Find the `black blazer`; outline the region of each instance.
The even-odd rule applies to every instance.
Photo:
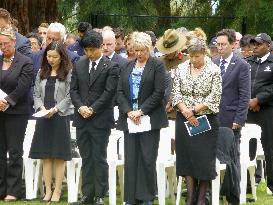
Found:
[[[28,57],[16,51],[13,62],[12,62],[11,66],[4,77],[2,77],[2,72],[3,59],[2,61],[3,56],[0,56],[0,87],[8,96],[5,98],[11,106],[4,113],[11,114],[29,114],[31,110],[31,98],[29,94],[34,75],[33,66],[32,60]]]
[[[139,103],[139,107],[143,112],[146,115],[150,116],[152,129],[159,129],[168,126],[168,122],[166,113],[163,105],[165,89],[165,82],[166,70],[164,64],[159,60],[153,57],[150,57],[147,62],[144,69],[141,79],[138,102]],[[132,110],[132,106],[130,102],[130,94],[129,77],[135,64],[135,61],[129,61],[121,71],[120,78],[118,88],[118,95],[119,113],[120,111],[117,127],[117,129],[125,131],[128,130],[127,119],[127,113]]]
[[[94,76],[89,81],[89,60],[85,55],[76,63],[72,72],[72,76],[70,88],[70,94],[72,102],[75,108],[74,115],[74,126],[79,127],[83,127],[86,122],[92,123],[92,125],[98,128],[114,128],[113,103],[113,98],[115,94],[117,86],[119,74],[119,69],[118,65],[110,60],[103,56],[100,61],[96,69]],[[78,113],[78,109],[82,106],[92,107],[95,113],[91,118],[85,119]]]

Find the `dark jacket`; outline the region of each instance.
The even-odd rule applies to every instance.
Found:
[[[16,39],[16,43],[15,47],[20,53],[29,57],[32,58],[32,53],[31,44],[29,40],[29,39],[17,32],[15,32]]]
[[[80,43],[80,39],[76,39],[78,40],[73,44],[68,47],[68,51],[69,49],[70,51],[75,53],[80,56],[81,56],[85,55],[84,50]]]
[[[119,69],[118,65],[110,60],[103,56],[97,66],[95,73],[93,77],[89,79],[89,60],[85,55],[76,63],[72,73],[71,83],[70,90],[70,94],[72,102],[75,108],[74,115],[74,126],[79,127],[83,127],[87,122],[98,128],[113,128],[114,124],[113,105],[113,98],[116,92],[117,85],[118,83]],[[78,109],[82,106],[87,106],[93,108],[95,114],[89,118],[85,119],[78,113]]]
[[[245,60],[241,59],[241,58],[234,54],[229,64],[225,73],[222,78],[222,93],[219,112],[218,117],[220,122],[220,126],[224,127],[228,127],[232,128],[232,123],[237,123],[243,126],[247,118],[248,109],[248,105],[250,98],[250,67]],[[212,61],[219,66],[220,64],[220,58],[218,58]]]
[[[219,135],[217,143],[217,159],[222,163],[226,164],[226,168],[225,175],[221,188],[220,193],[225,196],[228,202],[235,205],[239,204],[240,190],[240,172],[238,164],[240,163],[236,153],[235,151],[236,149],[236,145],[235,138],[233,132],[230,128],[224,127],[219,127]]]
[[[31,101],[29,93],[33,78],[33,67],[32,60],[28,57],[16,51],[13,62],[12,62],[11,66],[7,72],[8,72],[2,80],[2,69],[3,59],[2,61],[3,56],[0,56],[0,89],[4,91],[8,96],[4,99],[11,105],[4,113],[11,114],[29,114],[31,110]]]
[[[144,69],[141,79],[138,98],[139,108],[142,110],[144,114],[150,116],[151,124],[151,129],[159,129],[168,126],[168,122],[163,103],[165,88],[165,68],[164,63],[154,57],[150,57],[147,62]],[[117,127],[117,129],[125,131],[128,130],[127,119],[127,113],[132,110],[132,105],[130,101],[130,94],[129,77],[132,71],[136,61],[129,61],[121,70],[120,78],[118,88],[118,95],[119,113],[120,111]]]
[[[251,69],[251,98],[253,98],[257,97],[258,101],[261,106],[268,106],[273,107],[273,54],[271,53],[267,59],[267,60],[262,63],[259,63],[257,57],[250,57],[248,60],[249,65],[250,63]]]

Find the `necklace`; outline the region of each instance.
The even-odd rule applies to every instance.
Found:
[[[4,57],[3,60],[3,62],[8,63],[12,63],[12,62],[14,58],[14,56],[10,57],[12,58],[8,58]]]

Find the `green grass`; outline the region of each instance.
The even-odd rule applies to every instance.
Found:
[[[269,195],[266,194],[266,185],[263,183],[261,183],[257,188],[257,196],[258,200],[254,203],[248,203],[246,204],[253,205],[273,205],[273,196]],[[0,202],[1,205],[3,204],[10,205],[29,205],[27,204],[34,205],[41,205],[46,203],[42,203],[38,201],[40,200],[35,200],[33,201],[18,201],[13,203],[9,202],[9,203],[1,201]],[[64,197],[58,205],[66,205],[67,203],[67,199],[65,195]],[[120,196],[118,194],[117,205],[121,205]],[[170,205],[172,204],[170,200],[166,200],[166,205]],[[183,196],[181,199],[181,205],[185,205]],[[108,198],[106,198],[105,204],[108,204]],[[158,205],[158,201],[155,201],[154,205]],[[246,196],[250,198],[251,198],[251,195]]]

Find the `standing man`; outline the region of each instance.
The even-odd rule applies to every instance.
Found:
[[[102,32],[103,42],[102,51],[104,56],[105,56],[112,61],[117,63],[120,65],[118,66],[122,66],[128,61],[121,56],[115,52],[116,45],[116,41],[115,34],[112,30],[103,30]]]
[[[77,141],[82,159],[82,189],[83,197],[76,203],[77,205],[86,204],[91,204],[95,202],[96,205],[104,205],[103,199],[108,189],[108,165],[106,160],[107,156],[107,151],[108,139],[112,130],[110,129],[114,127],[113,104],[113,98],[115,94],[118,81],[119,71],[118,65],[112,62],[102,55],[102,37],[100,33],[93,31],[91,31],[86,33],[82,40],[82,43],[86,56],[82,57],[76,64],[73,70],[72,75],[70,94],[73,103],[75,107],[74,122],[74,126],[76,126],[76,133]]]
[[[234,133],[237,147],[238,155],[239,157],[239,153],[240,135],[241,127],[244,125],[247,118],[248,107],[248,103],[250,98],[250,70],[249,66],[246,61],[242,59],[232,52],[236,41],[235,31],[231,29],[224,29],[216,34],[217,40],[217,46],[219,57],[212,61],[219,66],[221,70],[222,80],[222,93],[219,113],[218,115],[221,128],[222,127],[228,127],[232,129]]]
[[[273,55],[270,51],[271,44],[271,40],[270,36],[265,33],[258,34],[253,40],[249,41],[254,44],[253,51],[254,56],[250,57],[247,62],[251,65],[251,98],[249,102],[249,111],[247,119],[248,122],[258,124],[262,128],[261,140],[265,156],[266,166],[267,183],[267,187],[273,192],[273,131],[273,122],[272,118],[273,114]]]

